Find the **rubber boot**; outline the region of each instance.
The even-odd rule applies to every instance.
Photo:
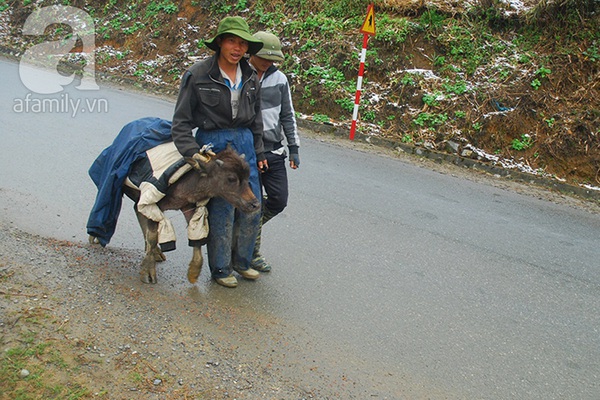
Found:
[[[271,267],[260,253],[262,230],[262,226],[276,215],[266,208],[264,208],[259,229],[254,248],[252,261],[251,264],[251,268],[261,272],[271,272]]]

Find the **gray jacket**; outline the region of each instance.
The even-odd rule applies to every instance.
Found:
[[[288,149],[291,154],[298,153],[298,149],[300,142],[289,84],[286,75],[273,65],[266,70],[261,83],[261,93],[263,128],[264,126],[263,139],[265,151],[278,151],[283,145],[284,138],[287,141]]]
[[[263,131],[263,125],[260,107],[260,86],[256,73],[250,66],[245,59],[240,61],[242,73],[242,86],[237,117],[232,120],[231,93],[223,79],[217,62],[218,53],[208,59],[203,60],[191,66],[183,75],[172,123],[171,133],[176,146],[181,154],[185,156],[191,156],[200,149],[192,134],[193,129],[210,130],[248,128],[253,132],[255,150],[258,162],[264,160]]]

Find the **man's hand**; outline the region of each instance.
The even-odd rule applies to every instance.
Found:
[[[289,159],[290,165],[291,169],[295,169],[299,168],[300,163],[299,154],[297,153],[293,153],[289,155],[290,161]]]
[[[257,164],[258,168],[261,173],[263,173],[267,171],[269,167],[268,164],[267,160],[265,159],[266,160],[258,161]]]

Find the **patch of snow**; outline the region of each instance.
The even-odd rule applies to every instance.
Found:
[[[66,58],[69,63],[74,63],[79,64],[77,63],[87,62],[87,58],[89,57],[88,53],[76,52],[72,53],[68,53]]]
[[[501,0],[501,2],[509,6],[509,10],[505,11],[507,15],[520,14],[527,12],[530,8],[525,5],[522,1],[518,0]]]
[[[155,68],[159,66],[159,64],[157,60],[142,60],[140,64],[151,68]]]
[[[375,104],[379,102],[381,99],[379,95],[377,94],[370,94],[368,100],[371,104]]]
[[[470,144],[466,144],[465,148],[470,150],[478,156],[478,159],[488,161],[495,165],[499,165],[505,169],[514,169],[526,173],[537,176],[548,177],[553,177],[553,176],[544,172],[543,170],[535,169],[528,165],[522,162],[517,161],[513,159],[505,159],[495,155],[490,154]]]
[[[105,53],[112,57],[122,57],[128,54],[130,52],[128,51],[123,52],[118,50],[117,50],[112,46],[101,46],[103,47],[96,48],[96,53],[101,54],[101,53]]]
[[[502,4],[505,6],[503,11],[505,16],[510,17],[516,15],[525,15],[539,3],[539,1],[525,0],[500,0],[500,4]]]
[[[192,43],[187,42],[183,42],[185,43],[180,44],[178,48],[178,50],[179,52],[187,54],[189,51],[191,44]]]
[[[593,186],[586,184],[582,185],[581,186],[583,187],[590,190],[599,191],[600,193],[600,187]]]
[[[163,78],[153,76],[146,74],[142,76],[143,77],[145,81],[156,85],[163,85],[166,83],[161,79]]]
[[[422,75],[424,79],[441,79],[441,78],[434,74],[432,70],[420,69],[406,69],[408,70],[399,71],[405,73]]]
[[[484,118],[488,118],[495,115],[505,115],[509,112],[515,111],[514,110],[514,108],[509,108],[509,109],[501,111],[490,112],[483,115]]]

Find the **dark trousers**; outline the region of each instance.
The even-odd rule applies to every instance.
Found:
[[[286,156],[273,154],[268,151],[265,155],[269,166],[268,170],[260,175],[262,185],[266,198],[263,204],[263,224],[267,221],[284,210],[287,205],[288,199],[288,180],[286,166]]]

